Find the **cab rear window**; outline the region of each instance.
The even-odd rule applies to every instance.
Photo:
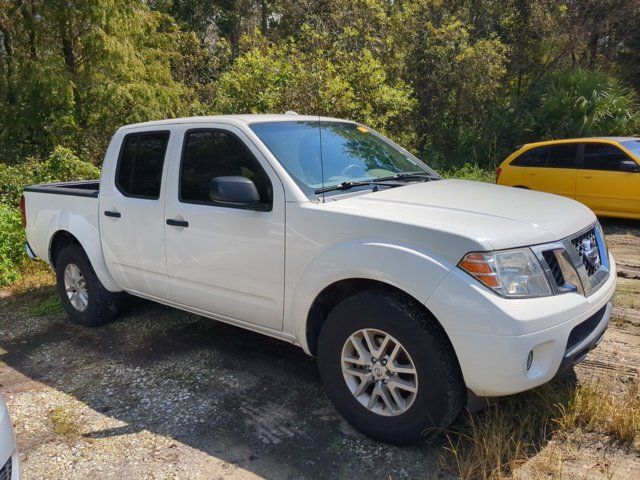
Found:
[[[128,134],[124,137],[116,171],[116,186],[123,195],[130,197],[148,199],[158,199],[160,194],[161,181],[164,162],[170,132],[144,132]]]

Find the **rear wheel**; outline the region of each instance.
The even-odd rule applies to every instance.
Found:
[[[358,430],[375,439],[399,445],[409,444],[450,425],[460,413],[466,400],[466,390],[454,351],[441,328],[423,307],[398,293],[381,290],[372,290],[357,294],[343,301],[332,311],[323,326],[318,343],[318,362],[321,376],[328,395],[344,418]]]
[[[78,244],[72,244],[63,248],[57,256],[56,263],[57,290],[60,301],[73,323],[89,327],[96,327],[109,322],[114,319],[118,312],[120,295],[106,290],[99,280],[92,266],[83,249]]]

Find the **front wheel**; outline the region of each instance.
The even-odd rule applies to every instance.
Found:
[[[321,377],[328,395],[342,416],[359,431],[375,439],[398,445],[414,443],[424,436],[450,425],[460,413],[466,400],[466,390],[454,351],[442,329],[423,307],[397,293],[381,290],[372,290],[357,294],[343,301],[330,313],[321,331],[318,346],[318,361]]]
[[[62,248],[55,262],[58,296],[72,323],[90,327],[100,326],[113,320],[118,313],[120,296],[116,293],[109,292],[101,283],[83,249],[78,244],[72,244]]]

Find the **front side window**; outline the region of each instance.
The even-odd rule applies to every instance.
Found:
[[[319,189],[339,185],[345,182],[364,182],[393,176],[404,173],[428,174],[436,178],[439,177],[422,162],[404,150],[397,147],[383,137],[360,125],[348,122],[324,121],[285,121],[277,122],[253,123],[250,127],[270,151],[306,195],[313,198]]]
[[[210,198],[210,186],[212,178],[226,176],[243,176],[253,181],[260,196],[261,203],[272,205],[272,188],[271,183],[265,171],[242,141],[230,133],[222,130],[193,130],[186,133],[184,143],[180,174],[179,196],[182,203],[191,203],[213,205],[217,204]]]
[[[120,192],[129,197],[148,199],[159,199],[164,161],[170,132],[144,132],[128,134],[124,137],[116,173],[116,186]]]
[[[583,168],[589,170],[621,171],[625,171],[619,165],[624,161],[632,160],[625,153],[614,145],[606,144],[587,143],[585,145],[583,163]]]
[[[546,167],[549,151],[549,147],[539,147],[527,151],[512,161],[511,164],[513,166],[530,167]]]

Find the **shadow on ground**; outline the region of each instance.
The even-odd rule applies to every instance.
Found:
[[[273,339],[148,302],[135,302],[116,323],[96,329],[87,329],[69,324],[62,312],[34,318],[32,305],[52,296],[53,287],[44,287],[38,290],[3,299],[0,308],[0,347],[7,352],[0,360],[31,379],[73,396],[94,410],[124,422],[122,427],[85,432],[87,438],[102,438],[130,434],[146,430],[168,437],[267,478],[417,478],[454,476],[456,471],[443,468],[448,445],[442,437],[431,443],[400,449],[372,441],[353,431],[337,414],[324,394],[314,361],[298,348]],[[521,441],[533,451],[545,444],[552,433],[544,425],[551,423],[543,411],[539,431],[529,431]],[[503,409],[513,409],[515,404],[509,401],[473,417],[475,422],[494,421]],[[536,402],[544,403],[542,396],[528,394],[518,408],[540,409]],[[458,422],[453,428],[468,435],[469,419]],[[507,463],[510,455],[522,454],[506,445],[503,454]],[[568,401],[568,394],[559,403]]]

